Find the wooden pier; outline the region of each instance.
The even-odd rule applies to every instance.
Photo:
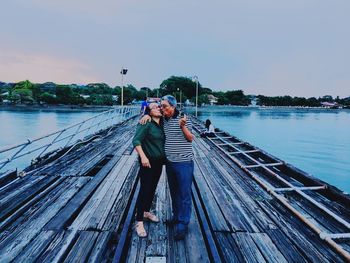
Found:
[[[0,262],[234,262],[348,262],[350,250],[350,197],[324,182],[314,178],[255,147],[219,130],[215,138],[200,138],[199,133],[204,124],[193,118],[196,137],[193,144],[195,156],[195,175],[192,191],[193,212],[187,237],[182,241],[174,241],[173,229],[164,223],[171,215],[171,204],[165,171],[163,172],[152,207],[162,221],[157,224],[146,222],[147,238],[139,239],[133,229],[136,200],[139,188],[137,177],[138,167],[137,155],[133,149],[131,142],[137,119],[132,118],[71,149],[48,153],[38,165],[27,168],[23,173],[10,172],[0,175]]]

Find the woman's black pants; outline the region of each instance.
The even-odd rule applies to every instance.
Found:
[[[151,168],[145,168],[140,163],[140,169],[138,175],[140,179],[140,191],[138,197],[137,204],[137,208],[136,221],[143,221],[143,212],[149,212],[152,204],[158,182],[162,171],[162,167],[164,162],[160,160],[156,161],[150,161]]]

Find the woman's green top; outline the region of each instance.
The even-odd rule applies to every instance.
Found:
[[[165,159],[165,150],[164,152],[165,137],[163,129],[162,124],[158,124],[153,120],[143,125],[139,124],[138,123],[135,135],[133,139],[133,147],[140,145],[148,159],[153,160]]]

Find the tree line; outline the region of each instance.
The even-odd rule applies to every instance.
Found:
[[[337,103],[338,105],[342,105],[346,107],[350,107],[350,97],[340,99],[338,95],[335,99],[329,95],[317,98],[315,97],[306,98],[302,97],[280,96],[269,97],[267,96],[260,95],[258,96],[257,97],[257,104],[261,106],[291,106],[314,107],[318,107],[322,105],[320,104],[324,102],[333,103]]]
[[[293,106],[320,107],[322,102],[336,102],[340,105],[350,107],[350,97],[341,99],[340,97],[325,96],[317,98],[313,97],[309,98],[285,96],[275,96],[271,97],[262,95],[245,95],[242,90],[214,91],[209,88],[202,86],[200,82],[197,83],[190,78],[181,76],[171,76],[165,80],[156,88],[145,87],[137,88],[131,84],[127,85],[123,88],[124,104],[129,104],[143,99],[146,97],[161,97],[167,94],[175,96],[179,102],[186,102],[195,103],[197,87],[198,89],[198,104],[200,105],[213,103],[219,105],[238,105],[245,106],[250,105],[252,100],[256,101],[256,105],[267,106]],[[40,83],[33,83],[27,80],[16,83],[8,83],[0,82],[0,104],[3,100],[7,100],[13,104],[54,104],[77,105],[107,105],[120,104],[121,86],[110,87],[107,83],[92,83],[85,85],[70,84],[72,85],[57,84],[52,82]]]

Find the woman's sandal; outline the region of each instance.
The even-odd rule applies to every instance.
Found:
[[[147,237],[147,233],[145,229],[142,221],[137,223],[136,222],[135,228],[138,236],[141,238]]]
[[[157,223],[159,222],[159,218],[155,215],[149,212],[144,212],[144,218],[152,222]]]

